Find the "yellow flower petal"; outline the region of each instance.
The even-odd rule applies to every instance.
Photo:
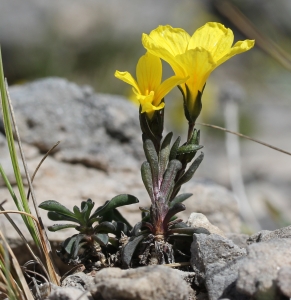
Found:
[[[230,29],[225,28],[222,24],[213,22],[209,22],[195,31],[189,42],[188,49],[194,49],[197,47],[201,47],[210,52],[214,60],[217,61],[221,58],[228,53],[233,43],[234,38],[233,33]]]
[[[129,84],[134,87],[134,89],[140,93],[140,90],[136,81],[129,72],[124,72],[116,71],[115,73],[115,77]]]
[[[155,100],[154,98],[153,104],[157,106],[164,97],[175,87],[184,83],[185,83],[188,78],[189,77],[183,78],[176,76],[172,76],[166,80],[157,88],[156,93]]]
[[[136,70],[137,80],[138,85],[140,89],[141,94],[146,95],[150,93],[151,91],[155,91],[160,84],[161,83],[162,75],[162,64],[160,58],[149,53],[147,53],[139,59]]]
[[[189,76],[189,78],[186,83],[191,93],[191,97],[192,101],[195,101],[198,91],[198,89],[201,93],[207,79],[211,72],[216,66],[210,53],[202,48],[200,47],[195,49],[191,49],[187,51],[183,54],[177,56],[176,59],[179,64],[182,65],[185,70]],[[182,87],[183,89],[183,84]]]
[[[173,28],[168,25],[164,26],[159,26],[156,30],[151,31],[150,35],[144,34],[142,36],[142,42],[144,47],[151,53],[161,58],[170,64],[174,71],[177,76],[184,77],[186,75],[181,67],[177,64],[175,60],[175,56],[185,52],[190,38],[189,34],[182,29],[178,28]]]
[[[230,50],[226,55],[217,61],[217,66],[221,64],[232,57],[232,56],[245,52],[249,50],[254,47],[255,41],[253,40],[247,40],[243,41],[238,41]]]

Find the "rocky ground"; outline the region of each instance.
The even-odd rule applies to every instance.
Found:
[[[139,129],[137,108],[122,97],[97,94],[88,86],[81,87],[61,78],[49,78],[22,85],[11,87],[10,91],[29,169],[32,173],[43,156],[57,141],[62,141],[55,152],[47,158],[33,181],[38,202],[50,199],[57,200],[69,208],[79,204],[83,200],[90,198],[98,205],[118,194],[129,193],[138,197],[141,203],[119,209],[133,225],[140,218],[138,206],[146,206],[150,202],[141,182],[139,168],[143,158]],[[85,292],[81,299],[249,299],[289,299],[291,295],[290,285],[291,263],[291,226],[272,231],[265,230],[250,236],[241,233],[241,225],[235,196],[225,188],[209,180],[198,177],[185,185],[185,191],[194,194],[186,203],[187,209],[181,217],[192,226],[207,229],[200,234],[194,234],[191,250],[191,271],[187,272],[160,266],[155,266],[126,270],[111,268],[105,269],[90,277],[80,273],[72,274],[63,281],[62,288],[54,287],[49,299],[76,299]],[[6,171],[11,183],[15,183],[4,136],[0,133],[0,161]],[[0,178],[0,200],[8,199],[5,209],[16,209]],[[15,231],[1,218],[1,229],[12,241],[17,238]],[[61,240],[69,235],[69,230],[49,235],[50,240]],[[46,217],[46,212],[42,212],[45,226],[53,224]],[[19,226],[23,226],[21,218],[12,216]],[[44,286],[43,298],[47,297]],[[0,126],[0,132],[4,129]]]

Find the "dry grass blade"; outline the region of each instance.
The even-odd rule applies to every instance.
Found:
[[[51,249],[50,252],[47,243],[47,239],[44,238],[42,234],[40,234],[41,245],[44,253],[49,275],[50,275],[50,279],[54,284],[59,285],[60,285],[60,276],[58,270],[54,264],[53,262]],[[40,233],[41,233],[41,226],[37,218],[32,215],[28,213],[19,211],[11,210],[4,210],[6,211],[1,211],[0,214],[7,214],[12,213],[25,215],[33,219],[35,222],[37,226]]]
[[[60,141],[58,141],[52,148],[48,150],[48,151],[41,160],[34,172],[31,178],[31,182],[33,182],[34,179],[37,172],[44,161],[53,150],[60,144]],[[30,187],[27,194],[27,198],[29,201],[30,191]]]
[[[238,136],[252,141],[265,146],[272,149],[280,152],[291,156],[291,153],[282,149],[279,148],[266,143],[250,137],[227,129],[219,126],[203,123],[196,122],[197,125],[207,126],[208,127],[221,130],[225,132],[226,132],[237,135]]]
[[[0,238],[2,241],[9,254],[13,268],[15,271],[17,278],[11,279],[10,282],[14,285],[13,288],[14,290],[19,292],[17,297],[20,297],[16,299],[21,299],[34,300],[33,296],[28,286],[23,274],[20,266],[14,254],[1,231],[0,232]],[[20,296],[23,292],[25,296],[25,298]],[[6,277],[7,281],[8,283],[8,277],[7,279]],[[18,284],[15,283],[18,282]]]

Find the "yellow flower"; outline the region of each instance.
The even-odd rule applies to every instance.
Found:
[[[186,81],[187,78],[182,77],[178,76],[173,76],[161,83],[162,77],[162,64],[160,58],[149,53],[147,53],[139,59],[136,69],[137,80],[134,79],[130,73],[117,71],[115,73],[115,77],[131,85],[136,96],[141,106],[141,113],[146,112],[149,118],[153,118],[152,117],[155,111],[164,108],[165,105],[163,101],[164,96],[170,92],[174,87],[179,85]]]
[[[234,37],[233,32],[229,29],[225,28],[221,23],[209,22],[195,31],[193,35],[191,36],[181,28],[173,28],[168,25],[159,27],[152,31],[149,35],[143,33],[142,40],[143,46],[151,53],[161,58],[170,64],[176,75],[176,76],[185,77],[189,76],[187,81],[180,85],[184,95],[185,107],[187,110],[186,115],[189,121],[194,122],[198,116],[202,108],[201,97],[206,81],[212,71],[218,66],[233,56],[249,50],[255,45],[253,40],[238,41],[232,48]]]

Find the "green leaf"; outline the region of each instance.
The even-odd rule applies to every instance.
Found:
[[[98,208],[97,209],[93,214],[91,217],[92,218],[99,216],[102,216],[107,212],[121,206],[128,205],[136,203],[140,202],[139,201],[135,196],[127,194],[123,194],[116,196],[102,206]]]
[[[80,242],[87,236],[83,234],[78,234],[72,248],[72,257],[73,259],[77,258],[79,250],[82,245],[80,245]]]
[[[131,236],[137,236],[139,233],[142,226],[142,222],[137,222],[139,223],[136,223],[130,233]]]
[[[2,112],[4,129],[9,151],[14,173],[15,178],[18,190],[20,196],[20,200],[16,197],[12,197],[18,209],[19,210],[31,214],[31,213],[26,195],[23,182],[21,173],[18,161],[13,132],[11,118],[11,113],[9,105],[8,92],[5,85],[5,80],[2,61],[1,48],[0,51],[0,91],[1,95],[0,97]],[[39,249],[41,244],[39,236],[38,231],[32,218],[21,214],[21,216],[32,238],[36,244]]]
[[[84,215],[76,205],[75,207],[74,205],[73,210],[75,216],[83,226],[87,225],[85,221],[85,217]],[[88,211],[88,206],[87,206],[83,209],[87,209]]]
[[[161,146],[161,150],[159,154],[159,176],[160,178],[164,176],[163,175],[165,171],[169,160],[170,150],[170,145],[173,134],[172,132],[171,132],[167,134],[163,141]]]
[[[177,203],[179,203],[183,202],[187,199],[193,195],[194,194],[189,193],[186,193],[182,194],[178,196],[177,196],[171,201],[169,206],[172,207]]]
[[[150,197],[152,202],[154,202],[153,185],[152,174],[149,162],[146,161],[142,163],[141,169],[141,176],[145,187]]]
[[[202,227],[198,227],[194,228],[192,227],[188,227],[186,228],[174,228],[169,230],[169,233],[175,233],[182,234],[193,235],[194,233],[199,234],[208,234],[209,236],[210,232],[208,230]]]
[[[49,211],[54,212],[71,217],[76,219],[76,218],[75,214],[68,209],[64,206],[58,202],[54,200],[48,200],[43,202],[38,206],[41,208]]]
[[[78,234],[76,234],[68,238],[62,243],[62,247],[64,248],[67,253],[71,255],[72,253],[72,249],[75,242],[77,238]]]
[[[81,210],[83,211],[81,211],[84,216],[84,220],[86,224],[87,223],[89,222],[91,212],[95,204],[91,199],[86,200],[88,201],[82,201],[81,204]]]
[[[152,141],[148,139],[147,138],[143,144],[145,155],[150,165],[152,175],[153,191],[155,195],[155,190],[158,190],[159,167],[158,158],[157,151],[156,153],[155,147]]]
[[[54,232],[58,231],[59,230],[70,228],[75,228],[79,225],[71,224],[55,224],[51,226],[49,226],[47,227],[49,231]]]
[[[109,240],[109,236],[106,234],[102,233],[98,233],[98,234],[93,235],[94,240],[99,244],[102,246],[106,246],[107,245]]]
[[[181,185],[189,181],[193,176],[195,172],[199,166],[202,161],[204,157],[203,151],[199,157],[195,160],[184,174],[182,177],[180,177],[175,186],[175,189],[179,188]]]
[[[174,159],[176,159],[177,154],[177,150],[178,150],[181,139],[181,137],[179,136],[174,143],[170,151],[169,159],[170,161]]]
[[[70,221],[75,222],[79,224],[80,224],[79,220],[78,220],[75,218],[70,217],[65,215],[54,212],[49,211],[47,215],[50,220],[55,221]]]
[[[115,248],[119,248],[119,240],[117,238],[113,237],[109,237],[109,241]]]
[[[126,224],[127,227],[130,231],[132,228],[131,224],[127,221],[117,209],[113,209],[113,220],[117,222],[121,222],[125,224]]]
[[[97,233],[114,233],[116,230],[115,226],[110,222],[106,221],[104,222],[103,222],[94,227],[94,232]]]
[[[177,151],[177,155],[181,155],[191,153],[196,152],[202,148],[204,147],[202,145],[188,144],[186,145],[184,145],[180,147],[179,148]]]
[[[199,145],[200,139],[200,130],[194,129],[192,136],[189,142],[189,144],[194,144]]]
[[[132,257],[136,249],[139,244],[145,237],[145,235],[139,235],[141,236],[132,237],[124,247],[121,252],[121,254],[122,266],[125,268],[129,268],[131,263]]]
[[[122,232],[126,235],[130,234],[129,233],[129,229],[126,224],[125,224],[122,222],[116,222],[115,226],[116,228],[116,229],[114,233],[118,239],[121,238],[121,232]]]
[[[172,193],[173,189],[175,185],[175,180],[177,173],[182,167],[182,165],[180,161],[175,159],[169,162],[168,166],[164,175],[164,176],[160,190],[160,197],[164,199],[165,199],[166,203],[168,201]]]
[[[177,203],[172,207],[171,207],[165,217],[163,222],[164,226],[168,226],[167,225],[170,221],[172,217],[176,215],[178,213],[185,210],[186,208],[184,204],[182,203]]]

